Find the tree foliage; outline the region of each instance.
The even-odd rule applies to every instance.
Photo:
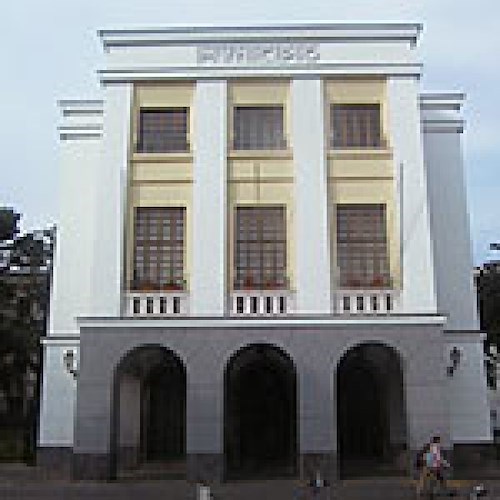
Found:
[[[49,300],[49,283],[54,241],[54,229],[30,232],[21,234],[19,228],[20,215],[10,208],[0,208],[0,390],[7,401],[12,419],[21,416],[25,405],[27,380],[35,384],[41,361],[39,353],[40,336],[44,333]]]
[[[493,261],[485,264],[480,270],[476,279],[481,330],[487,332],[486,350],[487,348],[486,365],[488,384],[491,388],[495,388],[498,382],[496,379],[498,356],[491,355],[490,350],[490,346],[496,346],[496,350],[500,352],[500,262]]]

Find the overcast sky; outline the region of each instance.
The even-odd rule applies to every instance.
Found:
[[[467,183],[475,263],[494,256],[488,249],[489,241],[500,241],[500,178],[498,174],[500,150],[497,144],[500,131],[500,67],[498,63],[500,44],[500,2],[496,0],[344,0],[178,0],[18,0],[2,4],[2,25],[0,49],[1,72],[0,85],[1,104],[0,139],[1,150],[0,205],[11,206],[23,214],[24,228],[39,228],[57,222],[57,100],[63,98],[85,98],[100,97],[95,71],[102,63],[101,48],[96,33],[98,28],[141,24],[242,23],[292,21],[417,21],[425,24],[420,44],[424,65],[423,89],[431,91],[460,90],[467,94],[466,114],[467,125],[464,141]]]

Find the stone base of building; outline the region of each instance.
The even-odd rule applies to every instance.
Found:
[[[338,477],[337,455],[333,452],[329,452],[315,453],[312,452],[300,454],[299,462],[300,466],[299,471],[301,480],[309,481],[315,479],[318,472],[319,472],[321,478],[331,483]]]
[[[457,477],[472,475],[479,477],[482,475],[500,477],[500,449],[499,444],[492,443],[472,443],[454,444],[452,454],[452,464],[454,472]]]
[[[138,447],[134,446],[121,446],[119,449],[117,459],[117,468],[121,470],[128,470],[133,469],[139,466],[140,462],[140,451]]]
[[[113,476],[110,455],[108,454],[79,454],[75,453],[73,456],[73,460],[72,475],[73,479],[82,480],[110,480]]]
[[[38,447],[36,454],[36,464],[44,471],[44,475],[53,478],[70,478],[72,469],[73,451],[72,447]]]
[[[202,454],[188,454],[186,458],[187,466],[187,479],[191,482],[197,482],[207,484],[221,483],[224,478],[224,456],[221,454],[216,454],[204,453]]]

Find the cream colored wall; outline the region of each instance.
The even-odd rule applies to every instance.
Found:
[[[234,228],[235,210],[237,206],[276,205],[284,205],[286,209],[287,255],[287,274],[292,288],[294,281],[293,263],[295,259],[294,234],[294,203],[293,164],[291,151],[229,151],[228,168],[228,256],[228,273],[230,289],[234,281]],[[229,146],[233,141],[233,106],[283,105],[284,110],[284,133],[290,148],[290,85],[288,81],[266,80],[231,82],[228,91],[228,129]]]
[[[282,205],[286,207],[287,257],[287,275],[293,288],[294,274],[293,264],[295,260],[294,231],[294,200],[293,177],[293,165],[291,159],[255,159],[231,161],[228,194],[228,234],[232,236],[228,240],[229,249],[228,270],[230,289],[234,281],[234,239],[235,231],[234,224],[236,207],[240,206],[277,205]]]
[[[381,126],[382,136],[386,141],[386,147],[374,150],[360,149],[330,150],[328,156],[328,176],[329,186],[331,241],[333,262],[336,263],[336,221],[335,204],[354,204],[369,203],[386,205],[386,216],[390,271],[395,287],[400,287],[400,239],[397,224],[395,197],[396,196],[393,157],[390,145],[391,141],[387,134],[387,109],[386,81],[382,79],[361,79],[338,79],[325,82],[326,110],[325,116],[329,116],[329,108],[332,103],[355,104],[379,103],[381,107]],[[333,265],[334,278],[338,277],[337,265]]]
[[[194,130],[194,111],[192,107],[192,102],[194,91],[194,83],[190,82],[181,82],[183,83],[159,84],[141,84],[135,86],[134,99],[134,108],[132,129],[133,131],[133,143],[137,145],[138,133],[138,121],[139,111],[140,107],[147,108],[188,107],[190,111],[189,115],[190,119],[188,134],[188,140],[192,147],[192,142],[191,138]]]
[[[387,134],[388,126],[387,85],[385,78],[375,79],[351,78],[353,79],[338,79],[326,81],[325,86],[326,101],[328,105],[333,103],[344,104],[380,104],[382,121],[381,127],[382,137],[388,140]],[[328,112],[325,116],[329,116]]]
[[[127,247],[126,256],[126,279],[129,284],[133,274],[134,220],[134,210],[138,207],[186,207],[184,258],[184,274],[188,288],[191,271],[192,253],[192,189],[193,169],[192,154],[188,153],[133,153],[129,164],[128,187],[128,201],[126,243]],[[149,84],[137,85],[134,90],[134,100],[132,117],[132,144],[137,144],[139,108],[184,107],[190,107],[190,115],[189,137],[194,131],[194,112],[192,105],[194,86],[191,82],[168,84]],[[189,142],[192,146],[192,142],[188,136]]]
[[[290,83],[286,80],[254,80],[236,81],[230,82],[228,90],[228,138],[230,146],[233,142],[233,112],[232,108],[235,106],[261,106],[282,105],[284,114],[284,132],[289,148],[290,144],[291,116],[290,113]]]

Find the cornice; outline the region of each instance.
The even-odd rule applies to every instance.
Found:
[[[339,316],[311,317],[267,318],[222,318],[208,317],[168,318],[109,318],[81,317],[77,318],[77,323],[80,328],[124,328],[128,327],[137,328],[237,328],[247,327],[252,328],[294,328],[321,327],[325,328],[338,327],[352,327],[393,325],[418,326],[426,325],[431,326],[443,326],[446,322],[446,317],[439,315],[427,315],[389,315],[385,316],[369,315],[347,318]]]
[[[431,110],[454,111],[460,111],[466,99],[466,95],[461,92],[436,92],[430,93],[423,93],[419,96],[420,100],[420,106],[422,110]]]
[[[61,140],[99,139],[102,135],[103,125],[103,101],[95,99],[65,99],[57,101],[60,109],[62,118],[61,124],[58,128],[59,135]]]
[[[424,133],[463,133],[465,126],[465,121],[461,119],[423,119],[421,123],[422,123],[422,128]]]
[[[101,124],[89,124],[87,125],[61,126],[58,129],[59,135],[61,140],[70,140],[93,139],[98,139],[102,137],[103,128]]]
[[[175,79],[181,80],[230,78],[287,77],[302,76],[315,77],[340,75],[347,76],[363,76],[367,75],[386,76],[400,76],[418,78],[422,75],[422,63],[358,62],[350,62],[315,64],[296,64],[292,66],[276,65],[238,67],[234,66],[186,67],[172,67],[116,68],[99,70],[98,74],[102,83],[121,83],[139,81],[151,81]]]
[[[172,45],[177,44],[207,42],[221,42],[282,41],[288,42],[292,40],[313,41],[329,40],[350,41],[358,40],[365,41],[402,41],[415,45],[423,28],[420,23],[389,23],[385,22],[375,23],[358,23],[305,22],[298,23],[263,24],[243,25],[223,25],[219,26],[201,25],[186,26],[174,25],[158,27],[146,27],[112,28],[99,30],[98,34],[106,50],[115,47]]]

